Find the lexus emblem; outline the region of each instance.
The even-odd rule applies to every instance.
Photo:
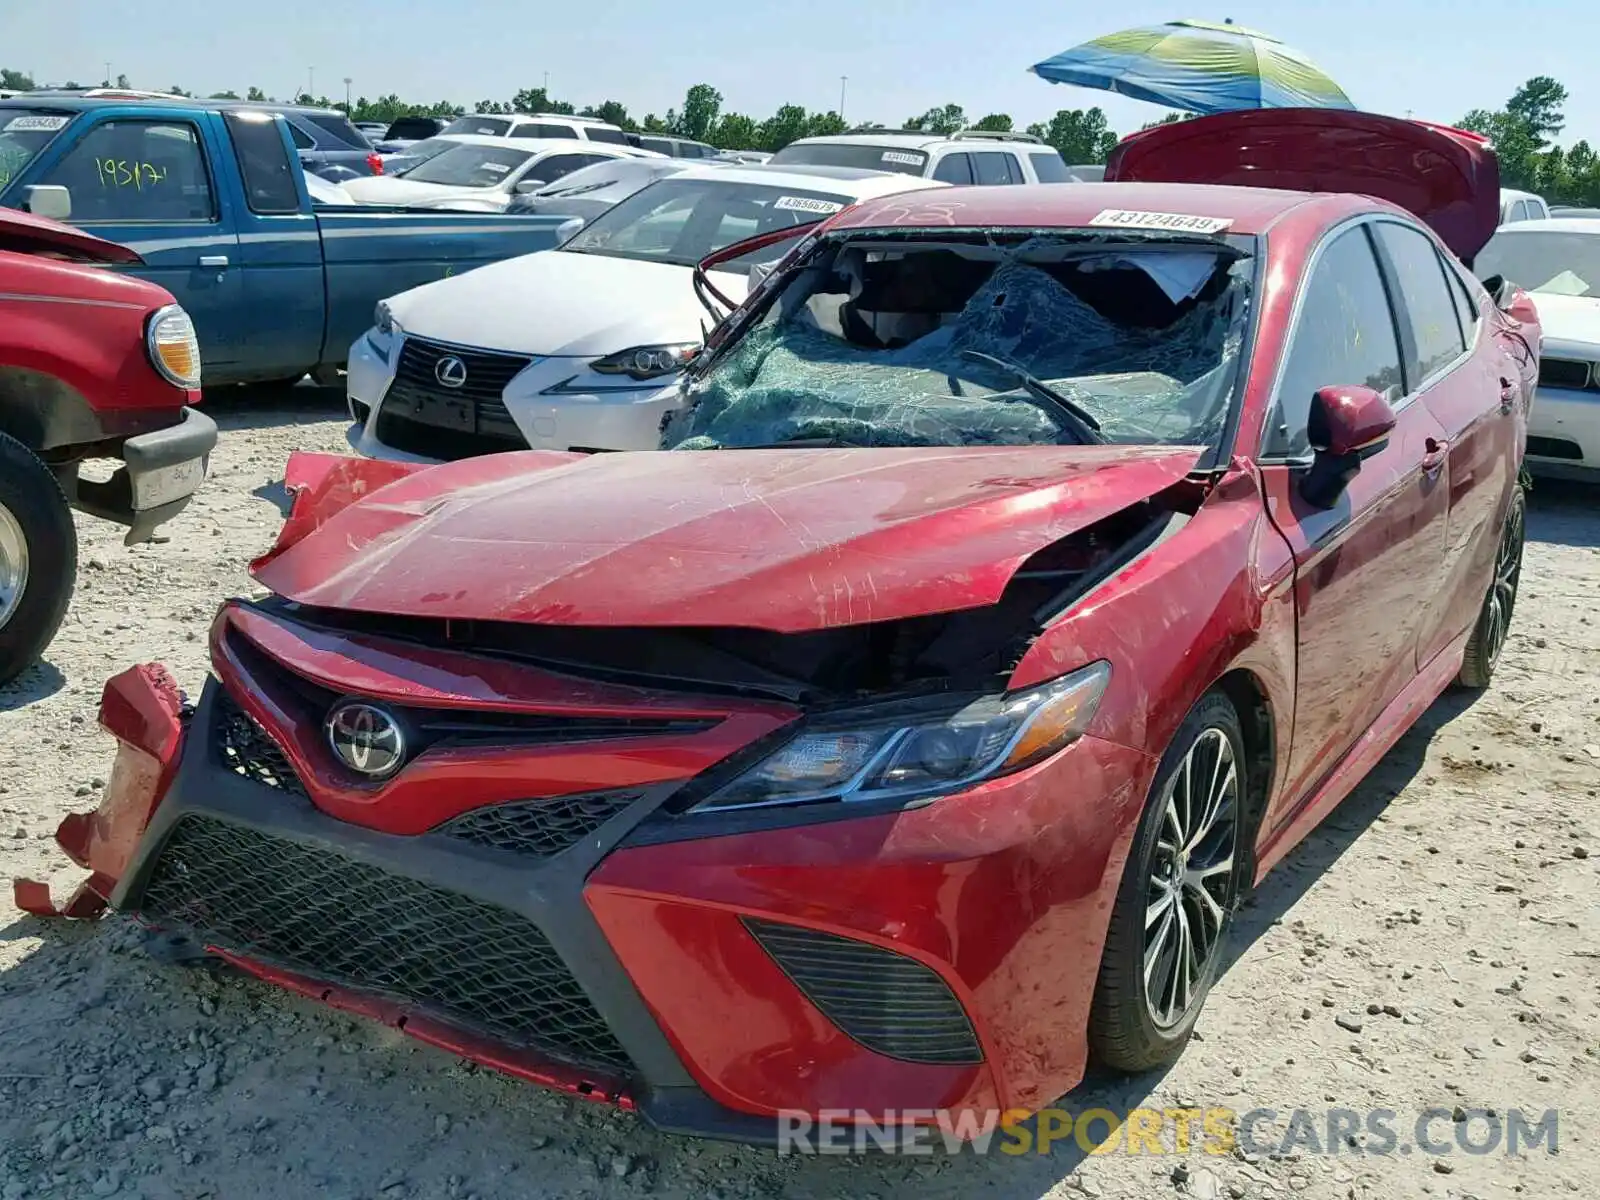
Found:
[[[350,769],[372,780],[385,779],[397,772],[404,762],[407,749],[404,734],[397,720],[381,707],[361,702],[348,702],[336,706],[328,715],[325,728],[328,744],[337,758]]]
[[[457,356],[444,356],[438,360],[435,367],[435,377],[441,386],[451,389],[458,389],[464,386],[467,380],[467,371],[465,363]]]

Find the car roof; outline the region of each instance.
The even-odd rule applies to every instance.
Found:
[[[1600,236],[1600,222],[1592,218],[1558,217],[1528,220],[1502,226],[1495,231],[1495,237],[1521,235],[1531,233],[1562,233],[1593,236]]]
[[[862,200],[914,190],[951,186],[942,182],[900,173],[839,169],[820,170],[795,168],[786,165],[744,164],[729,164],[720,166],[694,166],[674,177],[685,179],[711,179],[761,186],[787,186],[815,191],[825,186],[825,190]]]
[[[962,186],[941,197],[938,212],[924,223],[929,226],[990,226],[1020,228],[1066,228],[1087,226],[1101,212],[1117,211],[1141,214],[1173,214],[1230,220],[1229,233],[1260,234],[1284,214],[1313,200],[1327,200],[1330,196],[1302,192],[1202,184],[1128,183],[1032,186]],[[842,227],[863,228],[892,225],[903,228],[918,222],[907,222],[904,205],[867,203],[852,209]],[[1348,201],[1390,209],[1387,204],[1347,196]]]
[[[0,104],[9,107],[47,108],[62,111],[83,111],[112,106],[131,106],[161,108],[181,108],[213,110],[254,110],[313,116],[332,116],[345,118],[346,114],[338,109],[265,101],[188,98],[90,96],[71,94],[24,93],[7,100],[0,100]]]
[[[904,131],[883,131],[814,136],[795,140],[791,145],[822,144],[898,147],[921,149],[948,143],[957,143],[970,148],[988,143],[1031,146],[1047,152],[1053,148],[1034,139],[1001,133],[965,137],[928,132]]]
[[[496,135],[468,134],[441,134],[427,140],[446,140],[466,145],[522,149],[537,153],[549,150],[565,149],[577,153],[595,153],[614,154],[620,158],[634,158],[636,154],[626,152],[631,148],[567,138],[508,138]]]

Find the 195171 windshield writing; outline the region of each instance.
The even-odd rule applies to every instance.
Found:
[[[151,163],[108,158],[95,160],[102,188],[124,188],[131,187],[138,190],[158,185],[167,179],[167,169]]]

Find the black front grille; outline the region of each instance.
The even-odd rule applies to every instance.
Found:
[[[1588,362],[1546,357],[1540,360],[1539,385],[1548,387],[1567,389],[1582,389],[1590,385],[1591,379],[1591,366]]]
[[[205,817],[188,815],[174,825],[136,907],[147,921],[180,926],[208,944],[273,962],[323,981],[409,1001],[449,1021],[568,1062],[627,1073],[633,1069],[626,1053],[543,933],[525,919],[509,911],[363,863],[332,850],[298,843]]]
[[[839,1028],[870,1050],[903,1061],[926,1064],[961,1065],[982,1062],[983,1056],[972,1026],[956,997],[936,972],[909,957],[851,939],[779,923],[747,918],[745,925],[801,991]]]
[[[214,691],[212,730],[213,746],[224,765],[237,774],[256,783],[304,797],[308,792],[289,760],[263,727],[249,715],[220,687]]]
[[[503,390],[533,360],[528,356],[469,350],[409,337],[404,341],[396,367],[396,375],[381,405],[376,432],[379,440],[394,448],[435,458],[457,459],[481,454],[529,448],[504,403]],[[465,369],[465,382],[459,388],[446,388],[435,375],[440,360],[449,357],[459,358]]]
[[[438,832],[482,846],[540,858],[552,857],[572,847],[642,797],[642,792],[612,792],[556,797],[499,804],[465,813],[438,827]]]

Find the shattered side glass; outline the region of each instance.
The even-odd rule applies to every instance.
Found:
[[[954,311],[939,311],[942,279],[917,262],[921,250],[840,250],[832,270],[815,270],[788,285],[775,305],[688,389],[688,404],[664,432],[663,446],[686,450],[752,447],[816,441],[856,446],[1071,445],[1078,440],[1052,405],[1029,393],[1014,372],[969,356],[980,353],[1022,369],[1096,418],[1106,442],[1199,445],[1215,443],[1227,419],[1248,304],[1251,260],[1223,247],[1175,255],[1170,247],[1101,250],[1064,258],[1059,238],[1036,238],[996,256],[992,245],[958,266],[982,281]],[[1156,323],[1113,319],[1101,309],[1126,307],[1135,284],[1145,288]],[[863,295],[862,272],[877,271],[877,300]],[[940,247],[950,264],[962,251]]]

